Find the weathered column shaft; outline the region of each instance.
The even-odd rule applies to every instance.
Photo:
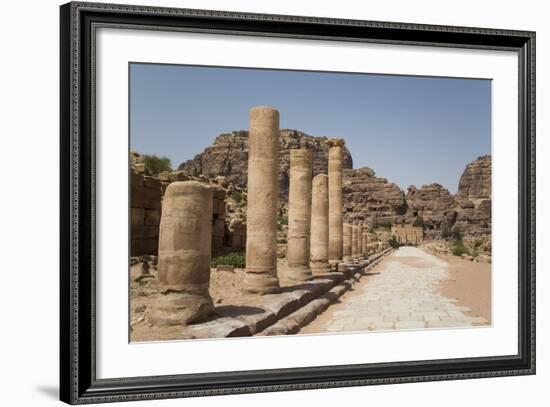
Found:
[[[343,227],[343,262],[347,263],[351,262],[352,250],[352,225],[344,222]]]
[[[288,267],[285,273],[285,279],[294,282],[299,282],[306,281],[312,278],[312,272],[309,265],[310,257],[311,208],[312,200],[312,159],[311,152],[308,148],[290,149],[289,192],[288,231],[288,246],[287,253]]]
[[[368,257],[368,236],[367,232],[363,231],[362,236],[363,234],[362,243],[362,252],[365,257]]]
[[[327,143],[329,147],[328,158],[329,205],[329,261],[333,266],[342,261],[343,255],[343,151],[344,141],[341,139],[329,139]]]
[[[352,254],[351,254],[353,259],[357,259],[359,256],[359,252],[358,248],[359,238],[358,240],[359,234],[359,229],[357,225],[353,223],[352,228],[352,244],[351,251],[352,249]]]
[[[277,275],[277,221],[279,184],[278,177],[279,155],[279,112],[271,107],[258,106],[251,109],[250,114],[250,126],[248,144],[248,175],[247,220],[246,265],[246,274],[244,282],[244,292],[259,294],[279,292],[279,283]]]
[[[186,324],[204,319],[215,310],[209,292],[212,228],[212,220],[213,190],[207,185],[195,181],[173,182],[167,187],[163,199],[159,239],[158,280],[161,290],[159,298],[153,305],[149,317],[152,323],[158,325],[167,325]]]
[[[363,227],[361,223],[359,223],[358,226],[358,247],[357,249],[359,258],[364,258],[362,249],[363,247]]]
[[[325,174],[320,174],[313,178],[312,187],[312,210],[311,221],[310,264],[313,274],[323,274],[330,271],[330,266],[328,260],[329,228],[328,183],[328,176]]]

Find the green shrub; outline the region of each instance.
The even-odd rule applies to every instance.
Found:
[[[452,230],[451,232],[453,239],[457,241],[461,241],[462,239],[462,231],[459,227],[455,226]]]
[[[159,157],[155,155],[143,155],[142,157],[146,168],[151,174],[155,175],[161,172],[166,171],[171,171],[171,162],[169,158],[165,157]]]
[[[460,256],[463,254],[470,254],[464,243],[461,239],[458,239],[455,243],[453,247],[452,254],[455,256]]]
[[[232,266],[236,268],[245,268],[245,257],[244,253],[240,252],[231,253],[213,258],[211,261],[211,267],[216,267],[219,265],[228,265]]]
[[[242,193],[238,191],[234,191],[231,196],[232,196],[236,203],[241,203],[243,199],[243,195]]]
[[[481,239],[476,239],[474,242],[474,248],[476,248],[476,249],[480,247],[482,244],[483,243]]]

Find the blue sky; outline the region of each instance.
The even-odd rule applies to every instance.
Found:
[[[457,189],[460,176],[468,163],[491,151],[491,80],[316,72],[146,64],[130,64],[130,145],[134,151],[170,157],[173,168],[204,150],[219,134],[248,128],[248,111],[254,105],[270,105],[280,110],[280,128],[296,129],[315,136],[342,137],[351,151],[355,168],[367,166],[404,189],[412,184],[419,186],[437,181],[454,193]]]

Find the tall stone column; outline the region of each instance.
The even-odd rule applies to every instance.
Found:
[[[352,226],[352,243],[351,247],[352,253],[351,255],[353,260],[357,260],[359,256],[358,243],[359,243],[358,238],[359,234],[359,230],[358,226],[355,222]]]
[[[365,258],[364,257],[362,249],[363,247],[363,228],[362,223],[359,223],[358,226],[358,247],[357,245],[358,257],[361,259]]]
[[[312,195],[312,202],[310,256],[310,266],[314,275],[324,274],[330,271],[330,266],[328,260],[329,228],[328,183],[328,176],[325,174],[319,174],[313,178]]]
[[[346,263],[351,263],[352,259],[352,225],[344,222],[343,227],[343,262]]]
[[[287,253],[288,267],[284,276],[286,281],[293,282],[301,282],[306,281],[312,278],[312,272],[309,265],[310,259],[311,206],[312,204],[312,157],[311,152],[308,148],[290,149],[289,190],[288,233],[288,246]]]
[[[214,311],[213,301],[209,293],[212,229],[213,191],[208,185],[193,181],[171,183],[166,189],[163,200],[160,227],[158,258],[158,279],[161,294],[153,305],[149,317],[151,322],[156,325],[180,325],[202,320]]]
[[[248,185],[247,208],[246,275],[244,281],[244,291],[248,293],[261,294],[274,293],[280,291],[277,273],[277,221],[279,184],[278,177],[279,155],[279,111],[269,107],[260,106],[250,109],[250,124],[248,146]]]
[[[344,141],[341,139],[329,139],[327,143],[329,147],[328,158],[329,205],[329,262],[334,268],[343,258],[343,169],[342,165],[343,161],[343,151]]]
[[[363,234],[362,243],[362,252],[364,257],[367,258],[368,258],[368,235],[363,226],[362,236]]]

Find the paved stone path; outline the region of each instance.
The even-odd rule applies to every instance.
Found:
[[[386,330],[473,326],[474,325],[485,325],[489,322],[484,317],[473,317],[466,314],[470,310],[468,307],[459,305],[456,300],[447,298],[440,294],[439,289],[440,282],[450,277],[447,262],[420,249],[412,247],[402,247],[387,257],[365,277],[353,287],[353,291],[346,293],[340,300],[339,304],[332,305],[329,309],[310,324],[302,329],[300,333],[339,332],[374,330]]]

